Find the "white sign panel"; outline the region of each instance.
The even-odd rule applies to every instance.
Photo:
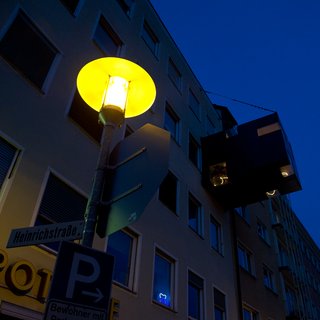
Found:
[[[75,221],[69,222],[56,224],[42,225],[33,227],[16,229],[12,230],[7,244],[7,248],[19,247],[24,246],[51,243],[49,242],[67,241],[81,239],[83,231],[84,225],[84,221]]]

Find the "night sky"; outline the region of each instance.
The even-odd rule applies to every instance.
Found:
[[[229,108],[239,124],[267,115],[266,111],[245,104],[237,103],[232,98],[278,112],[283,126],[292,146],[303,190],[290,195],[292,207],[316,243],[320,246],[320,234],[319,229],[320,213],[319,172],[320,158],[319,141],[320,97],[320,0],[201,0],[197,1],[169,0],[150,0],[157,12],[205,90],[209,92],[212,102]]]

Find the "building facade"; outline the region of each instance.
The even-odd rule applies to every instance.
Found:
[[[171,135],[168,174],[138,221],[106,238],[95,237],[94,248],[111,254],[116,257],[109,319],[200,319],[267,319],[280,320],[291,314],[290,294],[284,273],[279,268],[280,247],[271,233],[277,235],[277,227],[271,221],[271,200],[255,204],[245,209],[228,210],[203,185],[202,138],[228,129],[220,107],[213,105],[150,3],[146,0],[75,1],[59,0],[42,1],[18,0],[3,0],[0,5],[0,75],[1,79],[0,138],[0,319],[41,319],[44,312],[59,244],[54,243],[12,248],[5,248],[12,229],[81,220],[84,213],[98,156],[102,129],[98,122],[98,114],[85,105],[76,89],[77,74],[87,62],[106,56],[118,56],[134,61],[148,71],[157,86],[156,101],[150,110],[137,118],[127,119],[117,133],[115,144],[148,123],[167,129]],[[315,287],[311,292],[314,311],[320,304]],[[240,215],[251,212],[252,228]],[[319,258],[319,250],[313,244],[311,253],[314,260]],[[306,232],[301,234],[309,251],[311,242]],[[310,263],[305,274],[313,275],[317,269]],[[257,257],[255,265],[251,264],[250,254]],[[265,235],[265,228],[270,229],[270,238]]]

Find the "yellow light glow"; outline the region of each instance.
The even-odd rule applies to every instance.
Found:
[[[126,104],[128,91],[128,87],[129,85],[127,80],[121,77],[116,76],[112,76],[109,80],[105,94],[103,103],[103,108],[110,106],[120,108],[124,113]]]
[[[107,57],[92,61],[85,65],[80,71],[77,78],[77,87],[80,95],[85,102],[92,108],[99,112],[102,107],[102,102],[104,98],[106,87],[110,78],[116,77],[120,77],[124,79],[129,83],[124,117],[126,118],[133,117],[141,114],[148,110],[152,105],[156,96],[156,90],[154,82],[148,73],[140,66],[128,60],[114,57]]]

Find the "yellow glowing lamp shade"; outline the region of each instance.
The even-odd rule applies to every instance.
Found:
[[[80,95],[85,102],[92,108],[99,112],[104,103],[114,105],[117,103],[125,106],[125,118],[137,116],[148,110],[152,105],[156,96],[156,90],[154,82],[148,73],[140,66],[128,60],[115,57],[107,57],[91,61],[82,68],[79,73],[77,79],[77,87]],[[108,85],[113,86],[109,92],[120,92],[120,95],[108,95]],[[115,103],[116,98],[121,100]]]

